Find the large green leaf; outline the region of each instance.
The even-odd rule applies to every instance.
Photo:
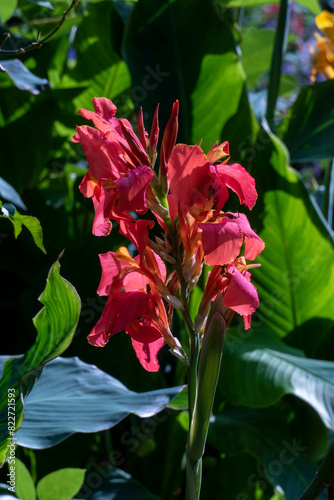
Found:
[[[302,88],[294,104],[290,110],[287,118],[285,122],[287,129],[283,136],[283,140],[287,146],[289,150],[292,162],[297,162],[310,161],[333,158],[334,156],[334,80],[327,81],[313,84]]]
[[[143,418],[151,417],[165,408],[172,399],[182,390],[182,386],[162,389],[140,393],[131,391],[115,378],[100,370],[95,366],[84,363],[77,358],[57,358],[49,363],[44,369],[42,374],[25,400],[24,407],[24,419],[21,427],[15,434],[16,442],[23,446],[39,449],[50,447],[62,441],[75,432],[91,433],[107,429],[114,426],[132,412]]]
[[[334,320],[334,287],[334,255],[332,234],[326,222],[308,195],[296,172],[289,167],[287,153],[281,142],[276,138],[262,130],[257,141],[249,152],[251,156],[251,174],[255,177],[259,196],[254,209],[249,215],[253,228],[258,231],[267,246],[257,259],[262,266],[252,272],[260,296],[260,320],[281,337],[291,334],[293,343],[307,352],[310,357],[318,357],[317,353],[327,351],[333,344]],[[332,356],[329,351],[325,356]]]
[[[255,29],[257,30],[251,28],[243,30],[241,43],[240,45],[242,53],[242,61],[247,77],[247,82],[249,87],[256,87],[259,82],[259,78],[269,71],[270,67],[272,53],[275,33],[275,31],[271,29]]]
[[[76,66],[72,69],[67,69],[57,88],[78,88],[78,94],[72,100],[76,112],[80,107],[92,109],[92,97],[106,97],[112,100],[130,87],[130,76],[126,65],[117,52],[122,33],[122,23],[116,12],[113,2],[104,1],[89,6],[84,17],[78,28],[74,43],[74,47],[76,54]]]
[[[132,97],[136,105],[143,107],[149,128],[157,104],[161,103],[159,110],[162,129],[170,115],[172,103],[176,100],[180,100],[179,133],[178,142],[198,143],[203,139],[202,146],[204,151],[208,150],[214,142],[221,139],[230,141],[232,150],[237,153],[240,142],[244,139],[252,137],[255,122],[249,106],[245,84],[245,74],[240,62],[231,26],[227,16],[219,17],[212,2],[203,0],[165,1],[140,0],[134,7],[125,34],[123,50],[132,77]]]
[[[286,500],[296,500],[305,489],[316,473],[316,466],[305,457],[306,447],[297,442],[296,438],[291,435],[281,413],[273,408],[266,410],[253,410],[243,407],[226,408],[221,414],[215,416],[211,419],[208,438],[208,443],[222,453],[234,456],[246,453],[256,458],[264,468],[266,475],[261,474],[261,470],[254,468],[246,480],[246,484],[254,487],[257,482],[261,484],[264,490],[267,486],[266,476],[270,481],[272,485],[284,492]],[[326,499],[326,493],[319,498]]]
[[[44,306],[35,317],[33,321],[37,331],[36,341],[23,357],[10,359],[6,361],[0,383],[1,390],[0,403],[0,463],[3,463],[9,450],[8,446],[14,431],[21,427],[23,416],[23,399],[29,393],[40,374],[44,365],[54,358],[62,354],[69,345],[73,337],[80,313],[80,298],[72,285],[60,276],[59,272],[60,268],[59,259],[51,267],[47,280],[46,287],[39,299]],[[12,426],[9,426],[9,414],[11,418]]]
[[[237,329],[230,332],[225,342],[221,378],[218,390],[233,404],[257,408],[270,406],[277,402],[285,395],[294,395],[309,404],[318,414],[327,428],[334,430],[334,362],[306,358],[299,352],[288,347],[282,342],[268,335],[263,328],[254,328],[249,335],[241,337]]]

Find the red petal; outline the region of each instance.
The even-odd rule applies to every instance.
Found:
[[[218,175],[228,187],[234,191],[238,195],[240,203],[244,204],[251,209],[254,205],[256,201],[257,195],[255,187],[255,180],[241,165],[237,164],[233,164],[229,165],[216,165]]]
[[[148,239],[148,229],[152,229],[154,225],[154,221],[151,221],[142,219],[134,222],[127,220],[119,220],[120,228],[119,226],[120,233],[131,241],[136,247],[141,257],[142,257],[147,245]]]
[[[229,308],[237,312],[238,314],[247,316],[253,313],[259,305],[259,301],[257,291],[254,285],[235,268],[231,266],[231,280],[224,296],[224,305]]]
[[[170,191],[174,198],[177,206],[180,203],[190,209],[195,204],[203,207],[208,199],[214,182],[209,168],[210,164],[207,160],[203,152],[199,146],[189,146],[182,144],[177,144],[173,150],[168,165],[168,175],[170,187]]]
[[[149,294],[142,292],[131,292],[122,294],[116,299],[110,296],[102,312],[101,317],[91,332],[88,336],[88,340],[90,344],[101,347],[105,345],[111,336],[120,331],[137,319],[138,316],[144,311],[148,304],[150,298]]]
[[[129,264],[125,263],[119,262],[113,252],[107,252],[107,253],[99,255],[102,272],[101,279],[98,287],[97,292],[100,296],[109,295],[112,291],[119,275],[122,269]],[[122,282],[117,290],[119,291],[118,295],[120,295],[122,290]]]
[[[104,214],[105,194],[102,188],[99,197],[95,196],[92,197],[93,203],[94,205],[95,215],[93,223],[92,231],[95,236],[105,236],[109,235],[112,228],[112,224],[109,219],[105,218]]]
[[[146,190],[154,174],[151,168],[143,165],[141,165],[128,172],[126,176],[122,176],[116,180],[116,184],[119,195],[119,202],[118,206],[120,210],[125,212],[132,211],[140,213],[145,213],[147,209],[145,198]]]
[[[133,347],[139,360],[141,364],[147,371],[152,372],[157,372],[159,369],[159,363],[157,357],[158,353],[164,344],[164,339],[159,337],[155,342],[147,343],[142,343],[137,341],[133,339],[132,340]]]
[[[210,266],[213,265],[224,265],[236,259],[239,254],[243,241],[243,236],[239,225],[235,223],[235,221],[227,217],[223,217],[222,222],[218,223],[202,223],[198,224],[202,232],[202,241],[205,263]]]
[[[117,107],[108,99],[103,97],[101,98],[93,98],[92,100],[94,108],[97,114],[102,118],[107,121],[108,121],[115,116],[117,109]]]
[[[263,241],[251,228],[248,220],[245,214],[239,213],[241,214],[233,214],[238,217],[235,220],[239,226],[244,236],[245,247],[244,256],[246,260],[255,260],[259,254],[263,251],[265,245]]]
[[[89,198],[93,196],[97,188],[100,192],[101,188],[101,183],[93,178],[92,177],[89,171],[88,171],[83,178],[79,186],[80,191],[85,197]]]
[[[114,179],[119,177],[118,168],[118,164],[115,165],[111,158],[111,152],[114,152],[114,157],[117,158],[117,150],[115,150],[115,146],[102,134],[93,128],[86,126],[77,127],[77,134],[89,164],[90,172],[93,177],[98,180],[106,180],[110,178]]]

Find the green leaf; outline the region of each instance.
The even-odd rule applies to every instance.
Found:
[[[289,168],[287,153],[281,142],[273,136],[262,130],[257,141],[247,154],[251,155],[251,173],[257,182],[258,200],[249,216],[253,229],[259,233],[266,245],[265,249],[256,260],[262,267],[251,271],[257,287],[260,299],[259,316],[261,321],[282,338],[290,334],[290,343],[304,350],[309,356],[318,357],[319,350],[326,352],[330,349],[334,331],[334,290],[332,285],[334,278],[334,262],[333,235],[327,223],[314,202],[310,199],[304,186],[295,171]]]
[[[183,390],[176,395],[168,405],[169,408],[180,410],[184,409],[188,409],[188,388],[187,386],[182,389]]]
[[[250,29],[243,30],[242,35],[241,47],[242,53],[242,61],[247,77],[247,82],[249,87],[255,87],[258,85],[260,77],[269,71],[273,46],[275,31],[271,29]]]
[[[81,487],[84,480],[86,469],[64,468],[51,473],[43,477],[37,484],[37,493],[39,500],[71,500]]]
[[[222,1],[224,0],[216,0],[217,7],[216,5],[217,11],[222,12],[222,8],[241,7],[256,7],[262,5],[273,4],[278,2],[275,0],[228,0]],[[309,10],[314,14],[319,14],[321,11],[321,6],[317,0],[298,0],[299,4],[305,7]]]
[[[16,211],[13,218],[15,238],[20,233],[22,229],[23,224],[30,232],[33,238],[36,245],[45,253],[46,253],[43,243],[43,234],[41,225],[38,219],[35,217],[23,215],[20,214]]]
[[[213,417],[211,421],[209,430],[208,443],[222,453],[234,456],[245,452],[258,460],[263,466],[266,474],[272,485],[284,492],[286,500],[297,500],[316,473],[316,466],[305,458],[306,447],[300,444],[290,433],[281,413],[273,408],[264,411],[252,410],[243,407],[225,408],[222,413]],[[266,486],[265,476],[261,476],[259,470],[253,469],[252,473],[246,480],[246,484],[255,486],[256,481],[262,484],[262,488]],[[326,499],[326,495],[322,495],[322,500]]]
[[[270,406],[278,402],[283,396],[288,394],[296,396],[310,405],[318,414],[327,428],[334,429],[334,362],[306,358],[300,353],[287,346],[280,341],[272,337],[261,328],[251,330],[247,338],[238,336],[238,330],[231,330],[225,343],[219,391],[234,405],[242,405],[257,408]],[[228,379],[228,384],[223,382]]]
[[[122,35],[121,30],[122,23],[116,12],[113,2],[103,1],[90,6],[85,12],[85,16],[78,28],[74,42],[77,63],[75,67],[64,74],[58,88],[79,88],[77,95],[72,100],[75,109],[83,108],[92,109],[92,97],[106,97],[112,100],[130,87],[130,77],[126,64],[118,54],[117,49]],[[106,21],[101,23],[101,18]]]
[[[12,400],[15,397],[15,408],[11,411],[15,412],[15,431],[21,426],[23,417],[23,399],[29,393],[40,374],[44,365],[54,358],[62,354],[72,341],[80,313],[80,298],[72,285],[59,275],[60,266],[58,259],[50,269],[45,289],[39,299],[44,306],[34,318],[33,322],[37,330],[37,337],[35,342],[23,357],[10,359],[5,363],[2,377],[0,383],[0,464],[3,463],[9,450],[10,438],[14,429],[8,428],[8,421],[7,414],[9,410],[9,400],[14,407]]]
[[[334,145],[333,141],[334,127],[334,80],[327,81],[313,84],[302,88],[283,125],[286,129],[283,136],[283,140],[288,148],[292,162],[300,162],[334,158]]]
[[[1,24],[3,24],[7,22],[12,16],[17,6],[17,0],[7,0],[0,3],[0,20]]]
[[[22,463],[17,457],[15,460],[15,472],[16,492],[20,500],[36,500],[36,495],[35,486],[32,478],[27,468],[23,462]]]
[[[56,445],[77,431],[87,433],[102,431],[114,426],[131,413],[135,414],[143,418],[153,417],[157,413],[163,410],[182,389],[182,387],[174,387],[139,393],[131,391],[115,378],[100,370],[96,366],[87,364],[76,358],[57,358],[49,363],[44,369],[42,374],[25,400],[24,409],[24,419],[21,427],[15,434],[16,442],[25,447],[41,449]]]
[[[6,204],[1,205],[1,210],[4,214],[4,216],[0,216],[8,218],[14,226],[14,235],[16,239],[22,231],[22,224],[28,229],[32,236],[37,247],[41,249],[45,254],[46,252],[43,243],[43,233],[41,225],[38,219],[32,216],[22,215],[18,212],[12,204]],[[6,212],[3,212],[5,208]]]
[[[149,127],[157,105],[160,102],[159,115],[162,130],[170,116],[172,103],[176,100],[180,100],[179,130],[178,141],[196,144],[202,140],[202,147],[205,152],[218,140],[228,138],[232,150],[238,151],[240,142],[251,137],[256,126],[248,101],[245,83],[246,77],[240,61],[231,26],[226,16],[219,17],[212,2],[197,0],[172,1],[167,3],[163,1],[142,0],[134,6],[130,20],[126,28],[123,49],[131,73],[132,83],[132,97],[137,107],[143,106]]]

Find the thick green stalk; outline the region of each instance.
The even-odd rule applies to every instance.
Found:
[[[223,346],[226,328],[226,323],[223,313],[225,309],[222,303],[222,296],[219,294],[212,307],[208,320],[204,336],[199,362],[197,378],[197,387],[195,401],[190,425],[186,455],[187,457],[187,467],[186,500],[199,500],[201,481],[202,457],[204,452],[208,430],[220,369]]]
[[[277,25],[274,46],[271,64],[269,79],[267,101],[266,119],[271,129],[273,130],[273,122],[276,103],[278,97],[281,77],[281,71],[283,59],[286,47],[286,41],[289,27],[290,9],[290,0],[281,0],[280,8]]]
[[[298,500],[313,500],[317,499],[324,490],[334,484],[334,444],[333,442],[315,477],[308,487],[304,492],[299,498]]]

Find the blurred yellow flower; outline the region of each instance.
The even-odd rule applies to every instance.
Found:
[[[316,45],[316,50],[310,48],[313,58],[311,75],[310,78],[313,83],[316,79],[316,75],[319,73],[323,75],[328,79],[334,79],[334,14],[327,11],[322,11],[315,19],[317,27],[324,33],[325,37],[323,37],[316,33],[317,42]]]

